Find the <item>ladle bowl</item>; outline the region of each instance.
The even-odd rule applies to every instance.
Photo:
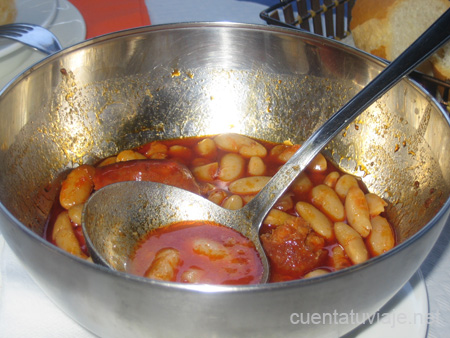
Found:
[[[253,213],[245,207],[239,210],[231,210],[225,209],[194,193],[176,187],[154,182],[128,181],[111,184],[94,193],[85,206],[83,214],[83,229],[88,247],[94,261],[114,269],[125,272],[129,258],[133,255],[138,243],[150,231],[163,226],[188,220],[208,220],[235,229],[253,242],[261,259],[264,271],[260,282],[267,282],[269,274],[269,267],[267,259],[259,240],[258,233],[259,226],[253,223]]]

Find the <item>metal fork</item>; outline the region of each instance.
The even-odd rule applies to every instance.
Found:
[[[54,53],[62,49],[62,46],[54,34],[45,28],[34,24],[14,23],[0,26],[0,38],[2,37],[14,40],[22,43],[40,51],[49,55]]]

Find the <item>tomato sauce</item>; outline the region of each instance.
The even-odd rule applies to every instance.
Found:
[[[171,277],[161,279],[179,282],[218,284],[254,284],[260,282],[263,271],[262,264],[256,249],[251,241],[233,229],[212,223],[198,222],[183,222],[162,227],[152,231],[139,244],[134,254],[127,265],[127,272],[146,277],[151,269],[163,270],[163,277]],[[169,262],[155,259],[156,255],[164,249],[170,249],[177,252],[179,256],[176,263],[170,266]]]
[[[95,191],[106,185],[125,180],[152,181],[173,185],[197,193],[224,207],[228,198],[232,196],[240,198],[243,206],[249,202],[256,194],[232,192],[230,186],[239,179],[251,177],[250,164],[251,156],[240,154],[238,149],[224,149],[214,136],[149,142],[128,152],[129,158],[124,159],[117,155],[104,160],[92,167],[92,185]],[[208,223],[188,223],[171,225],[155,230],[142,240],[129,264],[129,272],[146,277],[189,283],[241,284],[258,283],[262,268],[257,252],[250,241],[232,229]],[[321,155],[322,168],[308,166],[302,173],[309,182],[309,188],[305,189],[291,186],[273,208],[283,214],[277,222],[265,221],[260,231],[260,238],[270,263],[270,282],[276,282],[304,278],[309,272],[320,269],[330,272],[350,266],[352,262],[342,243],[338,243],[335,236],[327,237],[322,235],[300,216],[295,205],[305,202],[323,211],[312,198],[312,187],[325,184],[336,190],[332,183],[324,182],[330,173],[342,178],[345,174]],[[260,176],[273,176],[300,145],[278,144],[247,138],[246,142],[256,142],[264,147],[268,154],[259,156],[264,169]],[[221,180],[222,160],[229,153],[241,155],[242,167],[233,181]],[[53,208],[46,237],[54,243],[52,236],[52,227],[57,215],[63,208],[60,206]],[[86,249],[80,225],[72,222],[75,234],[82,250]],[[203,166],[208,166],[205,179],[196,170]],[[358,179],[356,183],[363,192],[368,192]],[[332,228],[337,219],[327,215]],[[205,148],[199,147],[204,140],[210,146]],[[345,204],[345,197],[339,196],[341,204]],[[361,239],[367,244],[369,237]]]

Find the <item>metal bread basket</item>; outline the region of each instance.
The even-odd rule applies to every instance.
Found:
[[[356,0],[281,0],[280,2],[268,8],[260,13],[260,17],[269,24],[303,30],[332,39],[343,40],[351,36],[350,28],[351,14],[351,10]],[[450,83],[436,78],[418,71],[414,71],[409,76],[417,81],[433,95],[450,112],[449,94],[450,88]]]

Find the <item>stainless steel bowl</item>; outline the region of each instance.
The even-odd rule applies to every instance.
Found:
[[[404,80],[370,108],[326,149],[325,153],[345,170],[361,177],[370,190],[389,200],[388,213],[396,228],[399,245],[388,253],[348,269],[313,279],[253,286],[202,286],[153,281],[109,270],[69,255],[44,240],[46,220],[58,190],[49,182],[61,180],[70,168],[155,139],[235,132],[267,140],[300,142],[381,70],[385,65],[375,58],[339,43],[305,33],[273,27],[224,23],[193,23],[155,26],[116,33],[85,42],[53,55],[23,73],[1,93],[0,168],[1,230],[8,243],[46,294],[74,319],[97,335],[111,337],[136,336],[271,336],[275,335],[336,336],[345,334],[358,325],[356,321],[337,321],[343,316],[372,314],[382,307],[409,279],[423,262],[439,235],[448,216],[449,206],[450,161],[447,155],[450,135],[449,119],[434,100],[411,81]],[[318,313],[323,320],[320,325],[311,318]]]

